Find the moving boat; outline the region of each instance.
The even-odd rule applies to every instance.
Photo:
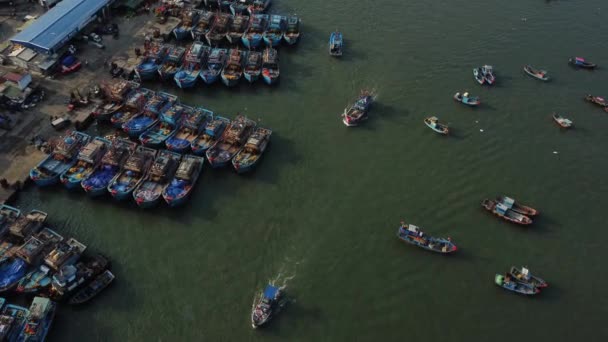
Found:
[[[510,209],[505,205],[501,203],[487,199],[482,202],[482,207],[488,211],[501,218],[510,222],[515,223],[521,225],[530,225],[533,221],[529,217],[516,212]]]
[[[204,156],[206,151],[214,145],[219,139],[222,135],[225,129],[230,125],[231,121],[224,117],[218,116],[214,116],[213,119],[207,122],[204,128],[196,138],[192,141],[191,146],[192,152],[196,155],[200,156]]]
[[[285,16],[277,15],[270,15],[269,24],[267,29],[263,35],[263,40],[267,46],[275,47],[279,45],[286,30],[286,23],[287,19]]]
[[[194,26],[198,23],[199,13],[198,11],[191,9],[182,11],[182,17],[181,22],[173,31],[174,34],[177,41],[183,40],[187,37],[192,35],[192,31]]]
[[[575,67],[583,68],[588,69],[594,69],[598,66],[596,64],[586,61],[584,58],[580,57],[573,57],[569,59],[569,64]]]
[[[266,11],[270,5],[271,4],[271,0],[253,0],[252,4],[248,7],[248,13],[251,15],[262,13]]]
[[[161,64],[163,63],[167,56],[168,49],[166,46],[153,43],[150,45],[149,49],[145,51],[145,56],[139,64],[135,67],[135,72],[141,81],[150,80],[154,79],[158,74],[158,70]]]
[[[51,270],[48,266],[44,265],[40,265],[39,267],[31,271],[24,276],[18,283],[15,291],[19,293],[30,294],[34,294],[39,293],[47,289],[51,285],[52,279],[52,275]]]
[[[190,107],[185,107],[187,108],[184,112],[180,125],[176,133],[165,141],[168,150],[180,153],[187,153],[192,143],[196,138],[204,127],[206,122],[213,119],[213,112],[200,107],[194,109]]]
[[[0,292],[10,291],[15,287],[22,277],[26,275],[28,267],[28,265],[26,261],[20,258],[13,258],[5,261],[0,265]]]
[[[175,74],[174,79],[179,88],[185,89],[193,87],[200,75],[201,69],[205,66],[211,49],[200,42],[194,42],[191,46],[186,54],[183,64],[179,71]]]
[[[30,313],[27,308],[11,304],[7,304],[4,308],[0,317],[0,340],[3,341],[12,342],[17,341],[25,324],[26,320]]]
[[[74,294],[83,286],[110,267],[110,263],[108,259],[102,255],[98,254],[91,258],[81,261],[74,265],[67,265],[62,267],[52,278],[50,294],[51,299],[57,300],[59,301],[68,298]]]
[[[547,81],[550,79],[547,75],[547,71],[537,69],[530,65],[525,65],[523,68],[524,72],[530,76],[539,80],[543,81]]]
[[[282,288],[269,284],[268,283],[262,294],[252,311],[251,318],[251,323],[253,328],[259,327],[269,322],[274,315],[280,310],[281,304],[280,302],[283,295]]]
[[[247,58],[245,63],[244,74],[245,79],[251,83],[255,82],[261,74],[262,68],[262,52],[256,51],[248,51]]]
[[[201,11],[199,19],[196,25],[191,31],[192,38],[196,41],[200,41],[210,30],[214,22],[215,17],[215,13],[210,11]]]
[[[111,181],[107,188],[111,195],[118,200],[123,200],[130,196],[135,188],[141,183],[147,174],[156,156],[157,151],[153,149],[142,146],[138,146],[135,152],[127,160],[124,167]]]
[[[69,299],[68,303],[72,305],[78,304],[82,304],[90,300],[110,285],[115,278],[114,274],[109,270],[105,270],[104,272],[97,276],[94,280],[77,292]]]
[[[242,115],[238,115],[224,131],[221,138],[210,148],[206,152],[207,159],[213,168],[217,168],[222,167],[229,163],[236,154],[242,150],[245,142],[256,126],[256,122],[247,118]]]
[[[103,157],[109,149],[112,143],[108,140],[100,137],[96,137],[91,141],[89,142],[82,148],[78,154],[77,161],[73,166],[60,175],[60,181],[69,189],[79,188],[82,180],[89,177],[99,165]]]
[[[540,292],[540,290],[530,285],[514,281],[507,273],[507,275],[495,274],[495,284],[507,290],[515,292],[520,294],[527,295],[534,295]]]
[[[218,46],[225,38],[229,28],[230,27],[231,15],[227,13],[220,13],[215,16],[214,24],[211,29],[205,36],[207,41],[210,46]]]
[[[605,98],[598,96],[594,96],[590,94],[589,94],[585,96],[585,100],[589,102],[593,103],[604,108],[605,109],[608,107],[608,103]]]
[[[266,14],[255,14],[250,16],[250,22],[248,27],[241,39],[244,46],[250,49],[253,49],[259,47],[263,39],[263,35],[266,30],[268,23],[269,16]]]
[[[495,83],[496,79],[494,74],[493,67],[490,65],[485,65],[480,68],[485,79],[485,83],[489,85],[493,85]]]
[[[520,214],[528,216],[536,216],[539,212],[535,209],[528,206],[523,205],[517,202],[512,198],[505,196],[500,196],[496,198],[496,202],[501,203],[511,210]]]
[[[543,288],[548,287],[548,283],[546,281],[539,277],[532,275],[527,268],[523,267],[520,269],[514,266],[512,266],[510,270],[509,275],[517,282],[525,283],[537,288]]]
[[[129,93],[133,92],[135,89],[139,88],[139,84],[135,82],[124,80],[120,80],[115,82],[102,84],[102,89],[106,99],[101,104],[97,106],[92,110],[92,114],[95,119],[99,121],[109,121],[114,113],[123,108],[125,104],[125,99],[129,97]]]
[[[160,151],[149,172],[143,182],[141,182],[133,192],[133,197],[137,205],[142,208],[149,208],[157,205],[163,192],[173,178],[176,171],[181,160],[182,156],[178,153],[166,150]]]
[[[226,86],[230,87],[234,86],[238,83],[241,78],[243,74],[243,61],[246,55],[245,52],[235,48],[229,50],[229,54],[228,61],[226,67],[222,69],[221,75],[222,81]]]
[[[112,116],[110,120],[113,126],[120,129],[122,126],[124,124],[141,112],[148,101],[154,94],[154,92],[148,89],[144,88],[137,88],[134,92],[130,93],[125,103],[125,106],[120,110],[115,112]]]
[[[168,186],[163,190],[162,195],[166,203],[171,207],[175,207],[184,203],[189,196],[201,174],[204,163],[204,157],[202,157],[191,155],[184,155],[174,177]]]
[[[261,158],[269,143],[272,132],[270,129],[259,127],[258,126],[247,140],[244,147],[232,160],[232,165],[238,173],[242,173],[250,171],[257,165]]]
[[[209,56],[206,69],[202,70],[200,74],[201,78],[207,84],[211,84],[215,82],[219,78],[220,74],[226,63],[227,59],[227,49],[221,48],[213,48]]]
[[[286,30],[283,35],[283,40],[289,45],[293,45],[297,43],[300,37],[300,19],[296,16],[287,16],[287,25]]]
[[[475,79],[478,83],[482,85],[485,84],[486,80],[482,72],[482,69],[478,67],[473,69],[473,74]]]
[[[81,147],[89,141],[90,136],[84,133],[76,131],[71,131],[61,139],[50,155],[49,155],[35,167],[30,170],[29,177],[39,186],[48,186],[58,183],[60,175],[70,169],[76,162],[77,155]]]
[[[371,105],[373,101],[373,96],[369,91],[363,90],[354,104],[346,108],[341,116],[342,116],[344,124],[349,127],[357,126],[360,123],[368,118],[368,113]]]
[[[262,59],[262,76],[265,82],[269,85],[271,85],[277,82],[280,76],[279,59],[277,50],[273,48],[266,48],[263,54]]]
[[[553,119],[560,127],[568,129],[570,128],[574,125],[573,121],[564,117],[557,113],[553,113],[552,116]]]
[[[4,236],[8,232],[10,227],[22,217],[19,209],[9,206],[5,204],[0,204],[0,237]],[[0,257],[3,256],[3,253],[0,253]],[[4,242],[1,243],[4,245]]]
[[[420,229],[420,228],[414,225],[402,222],[397,232],[397,237],[401,240],[424,249],[443,254],[451,253],[457,251],[457,247],[451,240],[451,238],[439,238],[427,236]]]
[[[432,116],[424,119],[424,123],[430,128],[437,133],[444,135],[447,135],[449,132],[449,127],[446,125],[439,122],[439,120],[436,116]]]
[[[335,31],[330,34],[329,43],[329,54],[332,56],[338,56],[336,57],[342,56],[343,52],[343,37],[341,32],[339,32]]]
[[[56,308],[56,304],[48,298],[40,297],[35,297],[29,309],[29,314],[26,319],[23,329],[18,339],[21,341],[43,341],[45,340],[55,315]]]
[[[178,97],[174,95],[163,92],[158,92],[150,99],[144,108],[143,112],[138,114],[122,125],[122,128],[130,137],[135,138],[139,137],[142,133],[154,125],[159,120],[159,116],[168,111],[177,103]]]
[[[85,251],[87,247],[74,238],[71,238],[66,241],[60,241],[50,253],[48,253],[44,259],[44,263],[52,269],[52,270],[56,271],[65,265],[72,264],[76,262],[81,256]]]
[[[477,106],[481,103],[479,97],[474,96],[470,96],[468,92],[464,92],[462,95],[459,91],[454,96],[455,100],[469,106]]]
[[[158,70],[161,81],[173,80],[181,65],[186,51],[185,47],[175,46],[170,46],[166,60],[163,63]]]
[[[39,210],[33,209],[25,216],[19,215],[12,223],[8,225],[8,230],[11,235],[21,238],[27,238],[31,235],[38,233],[42,228],[46,221],[48,214],[45,212]]]
[[[82,188],[91,196],[95,197],[103,194],[107,191],[107,187],[115,176],[120,172],[124,163],[135,150],[138,145],[134,142],[124,139],[117,139],[114,140],[110,149],[103,157],[100,164],[90,176],[84,179],[81,183]]]
[[[253,0],[234,0],[230,5],[230,10],[233,16],[241,15],[241,14],[249,12],[248,11],[248,7],[253,4]]]
[[[233,19],[226,35],[226,39],[227,39],[229,43],[233,44],[240,42],[242,37],[247,29],[250,20],[249,16],[244,15],[236,14]]]

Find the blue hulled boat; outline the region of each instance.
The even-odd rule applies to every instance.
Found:
[[[201,11],[197,25],[191,30],[192,39],[196,41],[201,41],[204,36],[210,31],[211,27],[214,23],[215,13],[210,11]]]
[[[270,141],[272,131],[269,129],[257,127],[247,141],[244,147],[232,160],[232,165],[238,173],[244,173],[252,170],[259,162]]]
[[[35,297],[29,309],[29,314],[26,319],[23,329],[18,339],[20,341],[44,341],[47,335],[54,317],[56,309],[56,303],[47,298],[41,297]]]
[[[113,141],[109,150],[102,159],[100,164],[91,175],[84,179],[81,183],[82,188],[91,196],[94,197],[102,195],[107,192],[107,187],[111,181],[120,171],[124,163],[135,150],[138,145],[134,142],[124,139],[117,139]]]
[[[164,112],[169,111],[178,100],[177,96],[163,92],[157,92],[148,102],[144,108],[143,112],[136,115],[130,120],[122,125],[122,129],[133,138],[139,137],[142,133],[154,125],[159,120],[159,116]]]
[[[226,13],[220,13],[215,15],[215,19],[213,25],[210,30],[205,36],[207,41],[210,46],[218,46],[225,38],[229,28],[230,24],[232,18],[230,14]]]
[[[3,262],[0,266],[0,292],[3,292],[11,290],[15,287],[21,278],[27,274],[28,265],[26,261],[20,258],[14,257],[16,258],[9,259]]]
[[[40,267],[33,270],[26,274],[18,283],[15,291],[19,293],[30,294],[34,294],[46,289],[50,286],[52,281],[50,269],[47,265],[41,265]]]
[[[439,134],[446,135],[449,133],[449,127],[446,125],[442,123],[441,124],[439,120],[436,116],[432,116],[424,119],[424,123],[430,128],[434,131]]]
[[[154,79],[158,74],[159,66],[163,64],[165,59],[167,55],[168,50],[166,46],[156,44],[152,44],[149,50],[146,51],[146,55],[140,63],[135,67],[135,72],[142,81]]]
[[[239,82],[242,77],[243,73],[243,61],[247,53],[238,49],[231,49],[229,52],[229,57],[226,66],[221,73],[222,82],[229,87],[235,86]]]
[[[248,8],[248,13],[251,15],[262,13],[266,11],[271,4],[271,0],[253,0],[251,5]]]
[[[174,79],[179,88],[185,89],[193,87],[198,79],[200,75],[202,67],[205,66],[211,49],[207,46],[205,46],[200,42],[195,42],[190,47],[186,54],[184,62],[179,71],[175,74]]]
[[[224,67],[227,60],[227,49],[219,48],[212,49],[208,59],[206,69],[202,70],[200,74],[203,81],[207,84],[211,84],[215,82],[219,77],[221,72]]]
[[[204,127],[206,122],[213,119],[213,112],[199,107],[195,109],[187,107],[182,116],[182,119],[176,134],[173,135],[166,140],[166,145],[168,150],[180,153],[186,153],[190,148],[191,144],[196,138]]]
[[[163,146],[168,138],[174,135],[177,131],[177,122],[186,108],[186,106],[180,104],[176,104],[166,111],[161,114],[160,119],[149,129],[140,135],[139,139],[142,144],[148,147],[158,148]]]
[[[193,28],[197,25],[199,17],[199,12],[195,10],[190,9],[183,11],[182,16],[181,23],[173,30],[173,34],[174,34],[177,41],[183,40],[187,37],[191,36]]]
[[[130,93],[127,99],[124,106],[113,114],[110,120],[113,126],[120,129],[123,125],[141,112],[148,101],[154,94],[154,92],[148,89],[144,88],[139,88]]]
[[[146,176],[156,156],[157,151],[153,149],[142,146],[138,146],[134,153],[128,158],[122,170],[112,179],[107,188],[108,192],[115,198],[119,200],[123,200],[129,197],[133,191],[143,180]]]
[[[293,45],[297,43],[300,37],[300,19],[296,16],[288,16],[287,19],[287,25],[286,30],[283,35],[283,40],[289,45]]]
[[[262,52],[256,51],[249,51],[247,54],[247,58],[245,64],[244,71],[243,73],[246,80],[251,83],[257,81],[262,71]]]
[[[160,116],[160,120],[168,123],[176,127],[183,113],[186,108],[186,106],[178,103],[174,103],[171,107],[169,107],[165,110],[161,111]],[[174,98],[177,99],[177,97]]]
[[[105,96],[105,100],[101,104],[96,106],[91,112],[94,118],[98,121],[109,121],[113,115],[124,107],[125,101],[135,89],[139,88],[139,84],[135,82],[125,80],[121,80],[116,82],[102,84],[102,90]]]
[[[202,157],[191,155],[184,155],[174,177],[162,193],[163,198],[169,206],[173,207],[181,205],[186,201],[200,176],[204,165],[204,157]]]
[[[265,82],[269,85],[275,84],[278,80],[280,75],[279,60],[278,53],[276,49],[272,48],[266,48],[263,54],[262,59],[262,76]]]
[[[469,92],[464,92],[462,95],[459,91],[453,96],[454,100],[455,100],[469,106],[477,106],[481,103],[479,97],[474,96],[470,96]]]
[[[256,122],[242,115],[238,115],[224,131],[220,139],[210,148],[206,152],[207,159],[213,168],[217,168],[222,167],[228,164],[236,154],[242,150],[246,141],[252,132],[256,125]]]
[[[62,138],[49,156],[48,156],[35,167],[30,170],[29,177],[39,186],[46,186],[58,183],[60,175],[68,170],[76,163],[78,152],[81,147],[89,141],[90,137],[89,135],[76,131],[72,131]]]
[[[162,193],[174,176],[182,157],[179,153],[166,150],[160,151],[149,172],[143,182],[139,184],[133,192],[133,197],[138,206],[142,208],[149,208],[157,205],[162,195]]]
[[[13,342],[18,340],[19,336],[21,333],[25,324],[27,318],[31,314],[27,308],[11,304],[7,304],[4,308],[0,317],[0,333],[3,333],[3,341]]]
[[[233,18],[231,22],[230,26],[226,35],[226,38],[230,44],[238,44],[241,40],[242,37],[247,29],[249,22],[249,16],[236,14]]]
[[[411,224],[407,224],[402,222],[397,231],[397,237],[401,240],[408,243],[427,250],[443,254],[451,253],[457,251],[457,247],[450,239],[431,237],[424,234],[419,227]]]
[[[200,156],[204,156],[206,151],[210,148],[219,140],[223,133],[226,128],[230,125],[231,121],[225,117],[219,116],[214,116],[212,120],[207,123],[204,128],[196,138],[192,141],[191,146],[192,152],[196,155]]]
[[[80,188],[80,184],[82,180],[87,178],[96,169],[104,155],[108,151],[111,144],[109,140],[99,137],[95,137],[92,141],[88,142],[80,151],[78,154],[77,161],[72,167],[60,175],[60,181],[69,189]]]
[[[259,47],[263,39],[263,35],[266,30],[268,24],[269,16],[266,14],[256,14],[251,16],[249,26],[243,35],[241,39],[244,46],[251,49]]]
[[[331,56],[335,56],[337,57],[342,56],[343,50],[343,38],[342,33],[338,32],[333,32],[330,34],[329,45],[329,53]]]
[[[286,30],[286,23],[287,19],[285,16],[277,15],[271,15],[269,20],[269,24],[267,29],[263,35],[263,39],[266,45],[274,47],[279,45]]]
[[[162,81],[173,80],[175,75],[180,68],[181,64],[182,64],[186,49],[184,47],[174,46],[170,46],[167,58],[158,70],[159,76]]]
[[[248,13],[248,7],[253,4],[253,0],[235,0],[230,6],[230,10],[233,16],[239,15],[244,13]]]

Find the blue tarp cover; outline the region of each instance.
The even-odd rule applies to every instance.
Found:
[[[270,285],[269,285],[265,288],[264,292],[264,296],[265,298],[274,300],[279,290],[277,287]]]

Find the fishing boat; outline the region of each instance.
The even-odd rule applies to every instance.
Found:
[[[107,188],[109,193],[115,198],[119,200],[123,200],[129,197],[137,186],[144,180],[156,156],[157,151],[140,145],[132,155],[127,160],[124,167],[110,182]]]
[[[424,119],[424,123],[430,128],[437,133],[444,135],[447,135],[449,132],[449,127],[446,125],[439,122],[439,120],[436,116],[432,116]]]
[[[84,133],[76,131],[71,131],[59,141],[57,145],[50,154],[35,167],[30,170],[29,177],[39,186],[48,186],[58,183],[60,175],[70,169],[77,161],[78,152],[82,146],[89,141],[90,136]]]
[[[528,206],[521,204],[517,202],[512,198],[505,196],[499,196],[496,198],[496,202],[501,203],[511,210],[517,213],[528,216],[535,216],[539,214],[538,210]]]
[[[240,15],[244,13],[248,13],[248,7],[253,4],[253,0],[234,0],[230,5],[230,10],[233,16],[235,16]]]
[[[271,3],[271,0],[253,0],[251,5],[248,8],[248,13],[251,15],[262,13],[263,13],[267,10]]]
[[[101,292],[111,284],[115,278],[114,274],[109,270],[105,270],[86,286],[79,290],[69,299],[68,303],[71,305],[82,304],[90,300]]]
[[[65,265],[58,272],[53,275],[52,280],[50,294],[50,298],[59,301],[70,297],[76,293],[81,288],[97,276],[110,267],[110,261],[104,256],[99,254],[81,261],[74,265]]]
[[[194,42],[191,46],[186,54],[183,65],[175,75],[174,80],[178,86],[183,89],[192,88],[195,84],[201,73],[201,69],[205,66],[211,49],[207,46],[205,46],[200,42]]]
[[[513,280],[517,282],[525,283],[537,288],[544,288],[548,287],[548,283],[546,281],[539,277],[532,275],[526,267],[522,267],[521,270],[514,266],[512,266],[509,273]]]
[[[587,69],[594,69],[598,66],[596,64],[586,61],[584,58],[580,57],[573,57],[569,59],[569,64],[575,67]]]
[[[77,162],[70,168],[60,175],[60,181],[69,189],[80,188],[80,183],[92,173],[96,169],[104,155],[109,149],[111,142],[105,138],[95,137],[92,141],[88,142],[79,152],[77,158]]]
[[[139,136],[139,139],[142,144],[148,147],[158,148],[163,146],[168,138],[172,137],[177,131],[177,124],[186,109],[192,110],[192,108],[181,104],[174,105],[168,110],[162,113],[159,120],[154,125]]]
[[[282,288],[269,284],[268,284],[264,290],[258,301],[253,308],[251,316],[251,323],[253,328],[257,328],[269,322],[273,316],[277,314],[281,306],[281,299],[283,295]]]
[[[158,74],[158,69],[164,62],[167,56],[168,49],[167,46],[156,44],[151,44],[149,49],[144,52],[145,56],[139,64],[135,67],[135,72],[141,81],[151,80],[155,78]]]
[[[590,94],[589,94],[585,96],[585,100],[592,103],[597,105],[606,109],[608,106],[608,102],[605,98],[598,96],[594,96]]]
[[[142,208],[149,208],[158,204],[164,190],[173,178],[176,171],[181,160],[182,156],[178,153],[166,150],[160,151],[149,172],[146,176],[143,182],[138,185],[133,192],[133,197],[137,205]]]
[[[206,69],[202,70],[200,74],[201,79],[207,84],[211,84],[215,82],[219,78],[220,74],[226,63],[227,59],[227,49],[221,48],[213,48],[209,56],[207,63]]]
[[[53,270],[57,271],[65,265],[73,264],[78,261],[81,256],[85,251],[87,247],[83,244],[74,238],[71,238],[65,241],[60,241],[51,252],[46,255],[43,262]]]
[[[485,79],[485,83],[489,85],[493,85],[495,83],[496,79],[495,75],[494,74],[493,67],[490,65],[483,65],[481,68],[482,73]]]
[[[346,108],[341,116],[342,116],[344,124],[349,127],[357,126],[360,123],[368,118],[368,113],[371,105],[373,101],[373,96],[369,91],[363,90],[354,104]]]
[[[157,92],[148,102],[141,113],[135,116],[121,126],[122,128],[130,137],[135,138],[139,137],[142,133],[154,125],[158,121],[160,116],[171,110],[178,100],[177,96],[163,92]]]
[[[272,131],[269,129],[257,127],[252,134],[247,140],[244,147],[232,160],[232,165],[238,173],[244,173],[253,169],[259,162],[270,141]]]
[[[27,308],[11,304],[7,304],[4,308],[0,317],[0,340],[10,342],[17,341],[26,321],[26,320],[30,313]]]
[[[184,155],[176,172],[174,177],[162,193],[163,198],[170,207],[175,207],[183,204],[188,198],[201,174],[204,163],[204,157],[202,157],[191,155]]]
[[[221,76],[222,82],[229,87],[235,86],[241,78],[243,74],[243,61],[245,58],[246,53],[238,49],[230,49],[229,54],[228,61],[225,68],[222,69]]]
[[[255,82],[261,74],[262,68],[262,52],[256,51],[249,51],[247,54],[247,58],[245,64],[244,70],[243,72],[245,79],[251,83]]]
[[[236,14],[233,18],[227,32],[226,37],[229,43],[234,44],[240,42],[242,37],[247,29],[250,20],[249,16],[238,14]]]
[[[226,128],[230,125],[231,121],[224,117],[215,115],[213,119],[209,121],[205,124],[204,128],[195,139],[191,142],[191,149],[194,154],[200,156],[204,156],[206,151],[210,148],[219,140]]]
[[[516,212],[510,209],[505,205],[501,203],[487,199],[482,202],[482,207],[488,211],[501,218],[507,221],[521,225],[529,225],[533,223],[532,219],[525,215]]]
[[[47,219],[48,215],[47,213],[36,209],[32,209],[26,216],[19,215],[12,223],[8,225],[8,230],[10,234],[19,238],[27,238],[32,235],[37,233],[41,230]]]
[[[206,122],[213,119],[213,112],[210,111],[201,107],[194,109],[190,107],[185,107],[188,109],[184,111],[180,125],[176,133],[166,140],[166,145],[168,150],[180,153],[186,153],[190,148],[191,144],[196,138],[204,127]]]
[[[100,164],[91,175],[84,179],[80,184],[86,193],[93,197],[99,196],[107,192],[107,187],[115,176],[121,171],[122,166],[129,157],[135,151],[137,144],[126,139],[117,139],[114,140],[110,149],[103,157]]]
[[[453,96],[454,100],[469,106],[477,106],[481,103],[479,97],[474,96],[470,96],[468,92],[464,92],[462,95],[459,91]]]
[[[552,116],[553,120],[561,127],[567,129],[573,127],[574,123],[573,121],[567,118],[563,117],[559,114],[557,113],[553,113]]]
[[[263,35],[263,40],[267,46],[275,47],[279,45],[286,30],[286,22],[287,20],[286,16],[276,15],[270,15],[268,28]]]
[[[241,40],[244,46],[250,49],[253,49],[259,47],[263,39],[263,35],[266,30],[268,23],[269,16],[266,14],[256,14],[251,16],[249,25],[242,37]]]
[[[14,252],[18,247],[13,244],[12,242],[8,241],[1,241],[0,244],[0,265],[14,256]]]
[[[524,72],[530,76],[536,79],[543,81],[548,81],[549,77],[547,76],[548,72],[544,70],[537,69],[530,65],[525,65],[523,68]]]
[[[230,27],[231,15],[227,13],[220,13],[215,15],[215,19],[213,25],[210,30],[205,36],[207,41],[210,46],[218,46],[225,38],[229,28]]]
[[[18,340],[23,341],[45,341],[47,335],[55,315],[56,308],[56,304],[48,298],[40,297],[35,297],[29,309],[29,314],[26,319],[22,332],[19,336]]]
[[[200,14],[199,19],[195,27],[191,31],[192,38],[196,41],[200,41],[210,30],[214,22],[215,17],[215,13],[211,11],[201,11]]]
[[[192,35],[193,26],[194,27],[198,24],[199,12],[195,10],[191,9],[187,9],[182,12],[181,23],[172,31],[177,41],[183,40],[187,37]]]
[[[295,16],[287,16],[287,24],[286,29],[283,35],[283,40],[289,45],[293,45],[297,43],[300,37],[300,21],[299,17]]]
[[[31,265],[36,265],[40,263],[44,257],[56,247],[59,243],[63,241],[63,236],[48,228],[44,228],[42,231],[28,238],[24,244],[20,246],[15,250],[14,255]]]
[[[4,236],[9,230],[12,225],[16,222],[20,220],[22,216],[20,210],[11,206],[4,204],[0,204],[0,237]],[[0,253],[1,257],[4,253]],[[0,251],[5,252],[1,250]]]
[[[400,240],[424,249],[443,254],[448,254],[457,251],[457,247],[451,240],[451,238],[439,238],[427,236],[420,228],[414,225],[401,222],[401,224],[397,231],[397,236]]]
[[[120,129],[124,123],[128,122],[128,121],[141,112],[148,101],[154,94],[154,92],[148,89],[144,88],[137,88],[134,92],[130,93],[127,99],[123,108],[115,112],[112,116],[110,120],[113,126]]]
[[[176,46],[170,46],[167,57],[163,63],[159,68],[158,71],[161,81],[173,80],[182,63],[186,50],[184,47]]]
[[[473,74],[475,79],[478,83],[482,85],[485,84],[486,80],[482,72],[482,69],[478,67],[473,69]]]
[[[210,148],[206,152],[207,159],[213,168],[217,168],[222,167],[229,163],[236,154],[242,150],[246,141],[256,125],[255,121],[249,119],[242,115],[238,115],[224,131],[221,138]]]
[[[15,291],[19,293],[30,294],[34,294],[39,293],[48,289],[51,284],[52,280],[52,274],[51,269],[45,265],[41,265],[37,268],[36,268],[25,275],[18,283],[15,289]]]
[[[28,265],[26,261],[20,258],[13,258],[3,262],[0,266],[0,292],[4,292],[12,290],[17,284],[22,277],[26,275],[27,271]]]
[[[330,34],[329,43],[329,53],[331,56],[335,56],[337,57],[342,56],[343,52],[343,37],[341,32],[339,32],[335,31]]]
[[[102,89],[105,99],[102,103],[96,106],[92,111],[93,117],[98,121],[110,121],[112,115],[125,106],[125,100],[135,89],[139,88],[139,84],[135,82],[125,80],[121,80],[111,83],[102,83]]]
[[[526,295],[534,295],[540,292],[540,290],[530,285],[514,281],[512,277],[508,275],[495,274],[495,284],[507,290],[521,294]]]
[[[278,80],[280,75],[279,60],[278,53],[276,49],[272,48],[265,48],[262,58],[262,76],[265,82],[269,85],[275,84]]]

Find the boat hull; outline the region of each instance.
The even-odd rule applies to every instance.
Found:
[[[253,83],[257,81],[259,78],[260,74],[256,74],[244,73],[244,77],[249,83]]]
[[[122,201],[126,200],[132,195],[133,191],[133,189],[129,189],[131,190],[123,191],[119,191],[115,190],[109,191],[112,197],[116,199],[117,200]]]
[[[220,75],[207,74],[201,73],[201,78],[205,84],[206,84],[210,85],[216,82],[219,77],[218,76]]]
[[[93,197],[99,197],[103,195],[107,192],[107,188],[106,187],[100,188],[87,188],[83,187],[84,191],[86,192],[88,196]]]
[[[272,85],[277,83],[278,79],[278,77],[272,77],[264,75],[263,74],[263,79],[266,84],[268,85]]]
[[[222,75],[221,80],[222,78],[222,82],[225,86],[230,87],[236,86],[239,82],[241,78],[241,77],[233,79],[229,79]]]
[[[173,30],[173,33],[177,41],[180,41],[185,39],[192,34],[191,30],[187,30],[179,28],[177,28]]]
[[[67,189],[72,190],[80,188],[81,181],[76,181],[69,179],[66,178],[61,180],[62,183]]]
[[[155,207],[159,204],[161,196],[160,196],[152,200],[143,200],[135,198],[135,202],[138,206],[139,207],[143,209],[147,209]]]
[[[272,37],[264,36],[263,39],[264,43],[268,46],[275,47],[279,45],[282,39],[282,37]]]
[[[30,178],[37,186],[41,187],[45,187],[54,185],[58,183],[59,181],[59,175],[51,177],[45,178],[41,178],[37,176],[30,171]]]
[[[241,39],[242,42],[245,47],[250,48],[256,48],[260,46],[262,41],[262,36],[258,36],[248,37],[244,35]]]

